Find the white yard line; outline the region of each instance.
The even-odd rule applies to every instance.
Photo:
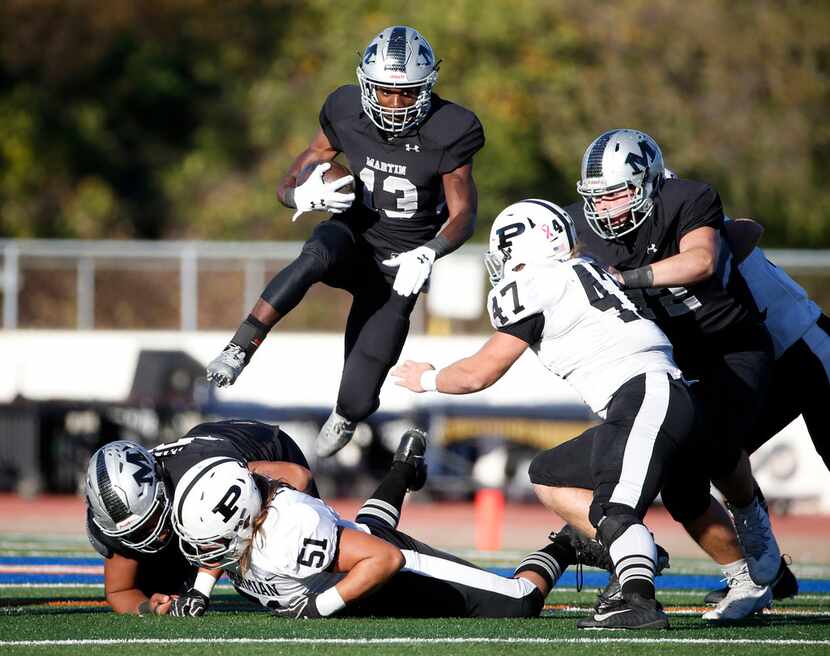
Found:
[[[496,638],[479,637],[456,638],[445,638],[317,638],[189,638],[167,639],[117,639],[0,641],[0,647],[124,645],[238,644],[318,645],[388,645],[417,644],[603,644],[683,644],[708,645],[830,646],[830,640],[782,639],[711,639],[689,638]]]

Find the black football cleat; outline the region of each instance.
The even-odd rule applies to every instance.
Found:
[[[788,554],[783,554],[781,558],[778,575],[772,586],[773,600],[780,600],[796,596],[799,590],[798,586],[798,582],[793,572],[789,567],[790,560]],[[729,590],[728,585],[711,591],[705,596],[704,601],[707,605],[717,605],[721,600],[725,598]]]
[[[621,598],[606,605],[601,611],[597,611],[590,617],[578,620],[577,627],[581,629],[603,630],[638,629],[669,629],[669,622],[668,617],[657,602],[653,599],[646,599],[635,593],[626,598]]]
[[[621,599],[622,595],[620,583],[615,573],[611,572],[608,583],[604,589],[598,593],[596,602],[594,608],[597,613],[601,613],[608,605]],[[670,567],[670,561],[668,552],[660,545],[656,543],[657,557],[656,570],[655,575],[660,576],[663,570]],[[657,601],[658,608],[662,611],[662,605]]]
[[[425,460],[425,455],[427,444],[427,436],[425,432],[418,429],[410,429],[404,433],[393,458],[393,463],[398,462],[410,464],[415,470],[407,490],[414,491],[421,490],[427,479],[427,464]]]

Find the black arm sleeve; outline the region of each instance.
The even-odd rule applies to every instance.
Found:
[[[542,313],[537,313],[520,320],[516,322],[499,328],[499,332],[504,332],[520,339],[530,345],[535,344],[541,340],[544,328],[544,317]]]

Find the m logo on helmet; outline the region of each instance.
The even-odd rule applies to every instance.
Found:
[[[364,56],[363,63],[367,65],[375,62],[376,61],[378,45],[376,44],[371,44],[366,50]]]
[[[515,223],[504,226],[496,231],[499,239],[498,250],[504,250],[512,246],[511,240],[521,234],[527,229],[523,223]]]
[[[640,154],[629,153],[625,159],[625,163],[630,165],[634,174],[638,174],[648,169],[650,165],[654,160],[657,154],[656,150],[645,140],[640,140],[638,144],[640,150]]]
[[[128,451],[125,457],[128,462],[138,467],[137,471],[133,473],[133,477],[138,485],[152,485],[154,481],[154,477],[151,475],[153,470],[150,466],[148,466],[145,459],[141,453],[136,451]]]
[[[425,47],[423,44],[419,44],[418,53],[416,63],[422,66],[432,66],[434,62],[432,53],[429,48]]]
[[[239,508],[236,504],[241,495],[242,491],[238,485],[232,485],[227,491],[223,497],[211,511],[215,513],[221,514],[226,523],[232,519]]]

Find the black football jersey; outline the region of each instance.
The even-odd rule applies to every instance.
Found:
[[[401,252],[418,247],[435,236],[448,215],[441,176],[471,161],[476,152],[484,146],[483,126],[473,112],[433,94],[430,113],[420,125],[400,135],[389,137],[372,123],[362,109],[360,89],[354,84],[337,88],[327,99],[320,112],[320,125],[333,147],[345,154],[356,181],[356,198],[352,207],[337,218],[353,225],[371,245],[388,252]]]
[[[176,485],[186,471],[196,464],[208,458],[225,456],[234,458],[246,463],[263,460],[290,462],[307,466],[305,461],[299,462],[297,454],[301,453],[291,439],[276,426],[256,421],[240,420],[230,420],[203,423],[194,427],[184,436],[174,442],[164,443],[153,448],[152,452],[161,466],[165,476],[171,502]],[[91,511],[87,511],[87,529],[89,540],[99,553],[108,559],[114,552],[140,562],[156,562],[176,561],[180,555],[182,566],[190,566],[178,548],[178,540],[174,539],[162,550],[154,554],[147,554],[127,548],[116,539],[106,536],[92,520]],[[171,545],[175,554],[170,553]]]
[[[592,231],[585,219],[582,200],[565,208],[574,221],[579,239],[585,246],[585,250],[602,263],[624,271],[651,264],[677,254],[681,238],[690,231],[702,227],[711,227],[723,233],[724,214],[719,194],[708,184],[684,179],[674,178],[665,181],[656,197],[652,215],[633,232],[613,240],[605,240]],[[716,272],[707,280],[683,287],[635,289],[625,291],[641,311],[658,323],[673,343],[676,353],[686,348],[699,346],[701,341],[750,322],[757,323],[757,319],[744,298],[728,286],[729,253],[724,242]]]

